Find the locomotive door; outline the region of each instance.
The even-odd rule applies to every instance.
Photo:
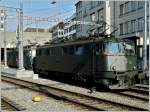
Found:
[[[96,64],[97,66],[97,62],[96,59],[97,61],[96,54],[96,45],[95,40],[94,38],[91,44],[91,71],[92,77],[92,81],[95,82],[96,74],[97,68]]]

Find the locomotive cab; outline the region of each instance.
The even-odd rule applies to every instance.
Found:
[[[119,41],[108,40],[104,42],[102,46],[103,46],[103,52],[99,59],[104,60],[98,65],[100,66],[99,70],[101,77],[100,81],[106,85],[108,85],[110,89],[123,89],[128,88],[134,84],[134,78],[136,74],[137,76],[136,58],[134,47],[136,47],[133,45],[135,44],[130,41],[121,40]]]

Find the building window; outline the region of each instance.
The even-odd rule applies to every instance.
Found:
[[[131,2],[126,2],[124,6],[125,8],[125,13],[127,13],[131,10],[130,9],[129,5],[130,7],[129,3]]]
[[[131,11],[135,11],[137,8],[137,1],[131,1]]]
[[[103,11],[104,13],[103,8],[99,10],[98,11],[98,21],[104,20],[103,19],[103,14],[104,16]]]
[[[1,23],[1,29],[5,28],[4,27],[3,23],[2,25]]]
[[[82,11],[79,11],[78,16],[78,18],[81,18],[82,16]]]
[[[124,5],[122,5],[124,4],[120,5],[120,16],[124,14]]]
[[[94,22],[96,18],[95,17],[95,13],[92,13],[90,16],[92,22]]]
[[[82,27],[81,24],[78,24],[77,27],[77,32],[78,32],[82,31]]]
[[[138,19],[138,31],[141,31],[139,32],[143,31],[143,27],[144,29],[143,24],[144,24],[143,17],[139,18]]]
[[[132,20],[131,23],[131,31],[133,34],[136,30],[136,20]]]
[[[126,23],[126,27],[127,27],[126,29],[125,27],[126,31],[127,34],[131,33],[131,22],[129,21],[127,22]]]
[[[79,1],[76,6],[77,8],[78,11],[82,6],[82,1]]]
[[[143,8],[144,4],[144,1],[138,1],[138,9],[139,9]]]
[[[3,22],[4,20],[4,16],[3,18],[2,16],[0,21]]]
[[[85,6],[84,10],[84,14],[82,15],[86,16],[87,14],[87,8]]]
[[[91,1],[90,4],[91,5],[90,9],[96,8],[95,7],[95,5],[96,1]]]
[[[129,33],[128,32],[128,22],[125,22],[125,34]]]
[[[123,23],[121,23],[120,26],[120,35],[123,35]]]
[[[97,1],[97,5],[99,6],[103,4],[105,2],[103,1]]]

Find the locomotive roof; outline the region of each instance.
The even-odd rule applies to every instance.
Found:
[[[12,52],[13,51],[14,52],[19,50],[19,48],[11,48],[7,49],[7,52]],[[30,50],[32,48],[28,47],[24,47],[24,50]]]
[[[104,41],[102,42],[111,41],[126,41],[124,39],[120,38],[110,38],[112,37],[108,38],[104,38],[102,37],[100,38],[90,39],[84,40],[70,41],[68,41],[60,43],[53,43],[45,45],[38,46],[37,48],[41,48],[50,47],[57,47],[61,46],[74,45],[84,44],[88,43],[92,43],[94,39],[95,42],[100,42]]]

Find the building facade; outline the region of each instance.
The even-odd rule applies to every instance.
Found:
[[[24,39],[23,43],[24,41],[24,46],[33,45],[31,44],[43,45],[47,42],[51,40],[52,36],[52,34],[48,32],[38,32],[38,35],[37,32],[24,32]],[[13,48],[17,46],[18,41],[16,37],[16,35],[17,37],[16,32],[6,32],[6,36],[7,48]],[[2,49],[4,46],[5,45],[2,45]]]
[[[71,39],[76,37],[76,21],[75,23],[76,19],[76,14],[72,14],[74,15],[72,16],[68,19],[68,22],[65,22],[64,31],[64,38],[66,38]]]
[[[118,27],[119,29],[116,33],[115,31],[115,36],[123,38],[128,38],[134,40],[136,39],[137,48],[137,58],[142,61],[140,61],[142,64],[143,60],[143,41],[145,34],[145,1],[115,1],[114,4],[114,26]],[[147,45],[149,45],[149,3],[147,3],[147,35]],[[147,47],[147,60],[149,60],[149,47]],[[137,39],[135,38],[139,38]]]
[[[145,2],[143,1],[79,1],[75,4],[76,8],[76,19],[77,21],[86,22],[98,22],[100,25],[100,21],[103,20],[108,24],[98,28],[96,25],[96,29],[100,32],[104,31],[105,28],[106,30],[108,26],[109,28],[106,32],[106,34],[110,34],[112,32],[117,28],[119,29],[115,32],[114,33],[115,36],[123,38],[133,37],[136,36],[141,37],[141,39],[139,43],[142,43],[142,37],[144,37],[144,19],[145,13],[144,6]],[[77,26],[77,30],[76,28],[77,36],[88,36],[88,32],[94,29],[94,25],[82,24],[78,25]],[[149,3],[147,3],[147,18],[149,21]],[[147,35],[149,38],[149,22],[147,22],[147,31],[148,31]]]
[[[110,28],[108,29],[107,30],[108,26],[112,26],[113,16],[112,10],[113,8],[113,2],[107,1],[80,1],[75,4],[76,8],[76,19],[77,21],[81,21],[81,24],[78,24],[77,27],[77,37],[83,36],[87,36],[89,35],[88,33],[95,31],[93,30],[98,30],[95,32],[102,32],[106,29],[107,29],[106,32],[107,34],[112,33],[110,32],[114,29]],[[104,21],[108,24],[103,23]]]
[[[60,38],[62,38],[64,35],[64,22],[59,22],[58,24],[52,27],[50,31],[52,34],[52,39],[55,39],[53,40]]]
[[[119,1],[118,3],[118,1],[114,3],[114,12],[115,18],[114,25],[120,29],[114,34],[120,37],[125,38],[137,36],[140,37],[144,37],[144,29],[145,17],[144,19],[145,15],[145,2],[143,1]],[[149,5],[147,2],[147,20],[149,20]],[[149,21],[147,21],[147,31],[148,31],[147,35],[149,38]]]

